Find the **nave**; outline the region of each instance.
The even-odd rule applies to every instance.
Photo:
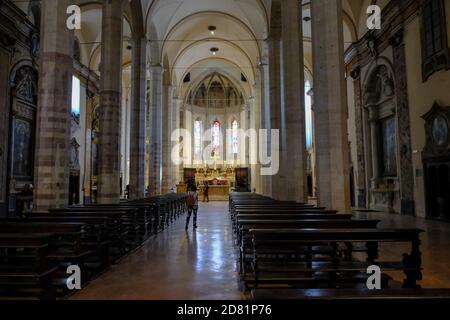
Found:
[[[91,299],[95,300],[110,299],[114,300],[119,299],[131,300],[140,299],[177,300],[240,299],[245,297],[238,289],[238,276],[236,272],[236,255],[233,244],[230,221],[226,202],[215,202],[200,205],[198,220],[198,230],[192,231],[192,224],[187,233],[185,229],[185,214],[165,231],[150,239],[139,249],[92,282],[84,289],[71,298],[80,300]]]

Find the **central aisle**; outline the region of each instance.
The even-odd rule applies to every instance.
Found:
[[[238,289],[238,277],[236,271],[236,255],[234,249],[228,210],[228,202],[217,202],[208,204],[200,204],[198,220],[198,228],[195,232],[192,227],[192,221],[188,232],[185,231],[185,215],[175,223],[163,232],[152,238],[139,249],[92,282],[84,289],[71,298],[76,299],[134,299],[139,300],[192,299],[196,300],[219,299],[240,299],[244,298]]]

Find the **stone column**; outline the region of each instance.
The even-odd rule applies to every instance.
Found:
[[[91,197],[92,189],[91,191],[92,183],[92,171],[93,173],[92,162],[93,128],[92,129],[93,115],[93,111],[98,99],[94,97],[94,93],[91,91],[91,87],[87,86],[86,88],[88,97],[89,97],[86,109],[87,109],[86,120],[87,129],[85,135],[85,149],[84,160],[86,164],[84,173],[85,177],[84,186],[84,204],[90,204],[92,200]]]
[[[161,165],[162,169],[161,186],[161,194],[167,194],[173,186],[172,183],[172,172],[171,149],[171,138],[172,128],[173,106],[173,92],[174,88],[170,85],[164,85],[163,90],[163,100],[162,121],[163,121],[162,128],[162,160]]]
[[[318,192],[319,205],[345,212],[350,211],[350,191],[348,138],[345,82],[342,1],[338,0],[315,0],[311,2],[312,8],[312,26],[314,77],[314,103],[316,138],[316,148]]]
[[[269,116],[270,129],[275,130],[281,130],[281,98],[280,59],[281,29],[273,29],[268,40],[269,64],[269,83],[270,101]],[[281,195],[286,195],[286,184],[281,182],[281,171],[284,169],[280,158],[280,171],[278,174],[271,176],[271,196],[276,199],[281,199]],[[282,139],[282,132],[280,132],[280,141],[270,141],[270,144],[277,143],[279,144],[280,157],[284,146]]]
[[[145,197],[145,176],[146,154],[146,65],[146,55],[147,41],[145,37],[136,37],[133,41],[132,74],[131,113],[130,156],[130,193],[131,199],[139,199]]]
[[[364,136],[364,124],[362,94],[360,68],[358,65],[350,74],[353,80],[354,90],[355,115],[356,137],[357,163],[357,179],[356,183],[357,195],[357,206],[361,208],[366,208],[366,174]]]
[[[400,159],[400,168],[399,172],[400,182],[401,210],[401,214],[408,215],[415,215],[414,182],[414,171],[411,146],[411,132],[410,123],[409,102],[408,95],[406,59],[404,37],[404,30],[401,29],[396,31],[390,40],[393,50],[393,66],[396,86],[397,110],[397,123],[398,133],[397,137]]]
[[[260,80],[261,74],[257,69],[256,74],[255,85],[253,86],[254,98],[249,101],[250,102],[251,114],[250,129],[255,130],[258,143],[250,144],[250,154],[252,151],[256,155],[256,159],[251,159],[254,157],[250,156],[251,161],[257,161],[252,163],[251,170],[251,176],[252,186],[251,191],[256,190],[257,194],[262,192],[262,187],[261,166],[258,160],[259,133],[261,122],[260,118],[261,116],[261,78]]]
[[[41,30],[39,86],[38,107],[36,127],[34,210],[43,211],[68,205],[69,176],[68,163],[70,131],[71,98],[73,69],[72,49],[73,43],[73,33],[66,27],[66,11],[70,1],[66,0],[57,1],[49,0],[43,0],[41,9],[43,26]]]
[[[161,187],[162,155],[162,88],[162,76],[163,68],[159,65],[153,65],[150,69],[150,141],[149,186],[149,195],[152,196],[161,194]]]
[[[270,148],[270,131],[271,127],[270,104],[270,89],[269,85],[270,83],[269,64],[268,66],[269,42],[265,40],[262,44],[262,52],[260,65],[258,67],[258,71],[260,75],[259,80],[260,102],[261,106],[260,127],[262,129],[268,130],[266,138],[266,141],[259,141],[259,149],[265,148],[265,153],[269,152]],[[272,196],[272,176],[266,175],[261,177],[262,183],[262,194],[268,196]],[[268,166],[262,163],[261,168]],[[258,155],[261,162],[260,154],[260,152]],[[260,139],[260,136],[257,138]]]
[[[282,67],[281,72],[281,85],[283,89],[282,96],[282,149],[280,162],[281,176],[281,182],[286,193],[281,194],[281,199],[286,200],[304,202],[308,200],[307,194],[306,153],[305,122],[304,83],[303,33],[302,26],[303,21],[302,16],[302,9],[301,2],[297,0],[281,0],[282,25],[281,54]]]
[[[99,122],[98,163],[99,174],[98,177],[98,203],[105,204],[110,204],[119,203],[120,199],[120,138],[121,116],[122,54],[123,8],[123,3],[120,1],[104,1],[102,15],[102,39],[101,62],[100,97]]]
[[[177,97],[173,99],[173,104],[172,125],[172,129],[175,130],[180,129],[181,123],[180,115],[182,104],[183,104],[183,100]],[[172,183],[175,187],[179,182],[180,184],[182,177],[180,173],[184,170],[182,165],[178,165],[172,164]],[[174,146],[179,142],[175,141],[171,141],[171,145],[170,156],[172,153]]]

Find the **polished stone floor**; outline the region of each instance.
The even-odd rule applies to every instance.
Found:
[[[147,300],[160,299],[193,299],[197,300],[218,299],[240,299],[244,298],[238,289],[238,280],[236,270],[236,258],[232,238],[229,215],[227,209],[228,202],[214,202],[207,204],[201,204],[198,217],[198,228],[195,232],[192,227],[192,221],[188,232],[185,231],[185,216],[155,238],[150,239],[145,245],[95,280],[80,292],[71,298],[75,299],[143,299]]]
[[[71,299],[191,299],[195,300],[214,299],[241,299],[245,298],[239,291],[235,264],[236,258],[234,250],[226,201],[201,205],[198,223],[200,228],[194,232],[191,227],[187,233],[184,228],[184,217],[158,236],[149,240],[144,246],[100,276],[80,292],[74,295]],[[425,287],[450,288],[450,224],[446,223],[382,213],[357,213],[360,218],[378,218],[382,220],[380,227],[394,228],[417,227],[427,231],[422,236],[422,243],[424,278],[421,284]],[[401,254],[409,250],[407,245],[381,245],[381,260],[398,259]],[[403,280],[403,274],[392,274],[397,281]]]
[[[423,279],[419,284],[425,288],[450,288],[450,223],[406,216],[401,216],[396,214],[380,213],[357,213],[355,217],[362,218],[372,218],[381,220],[379,228],[418,228],[425,231],[421,236],[421,245],[423,272]],[[387,261],[394,259],[398,259],[398,255],[404,252],[409,252],[411,246],[398,244],[394,245],[390,244],[380,244],[380,259]],[[400,281],[404,278],[402,273],[393,273],[394,279]]]

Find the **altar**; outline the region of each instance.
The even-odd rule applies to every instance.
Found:
[[[199,167],[195,168],[184,168],[184,181],[177,186],[178,192],[186,192],[189,185],[196,185],[199,193],[200,200],[203,200],[204,191],[206,183],[209,187],[209,201],[228,201],[230,191],[234,190],[236,182],[235,172],[232,167],[216,168]]]

